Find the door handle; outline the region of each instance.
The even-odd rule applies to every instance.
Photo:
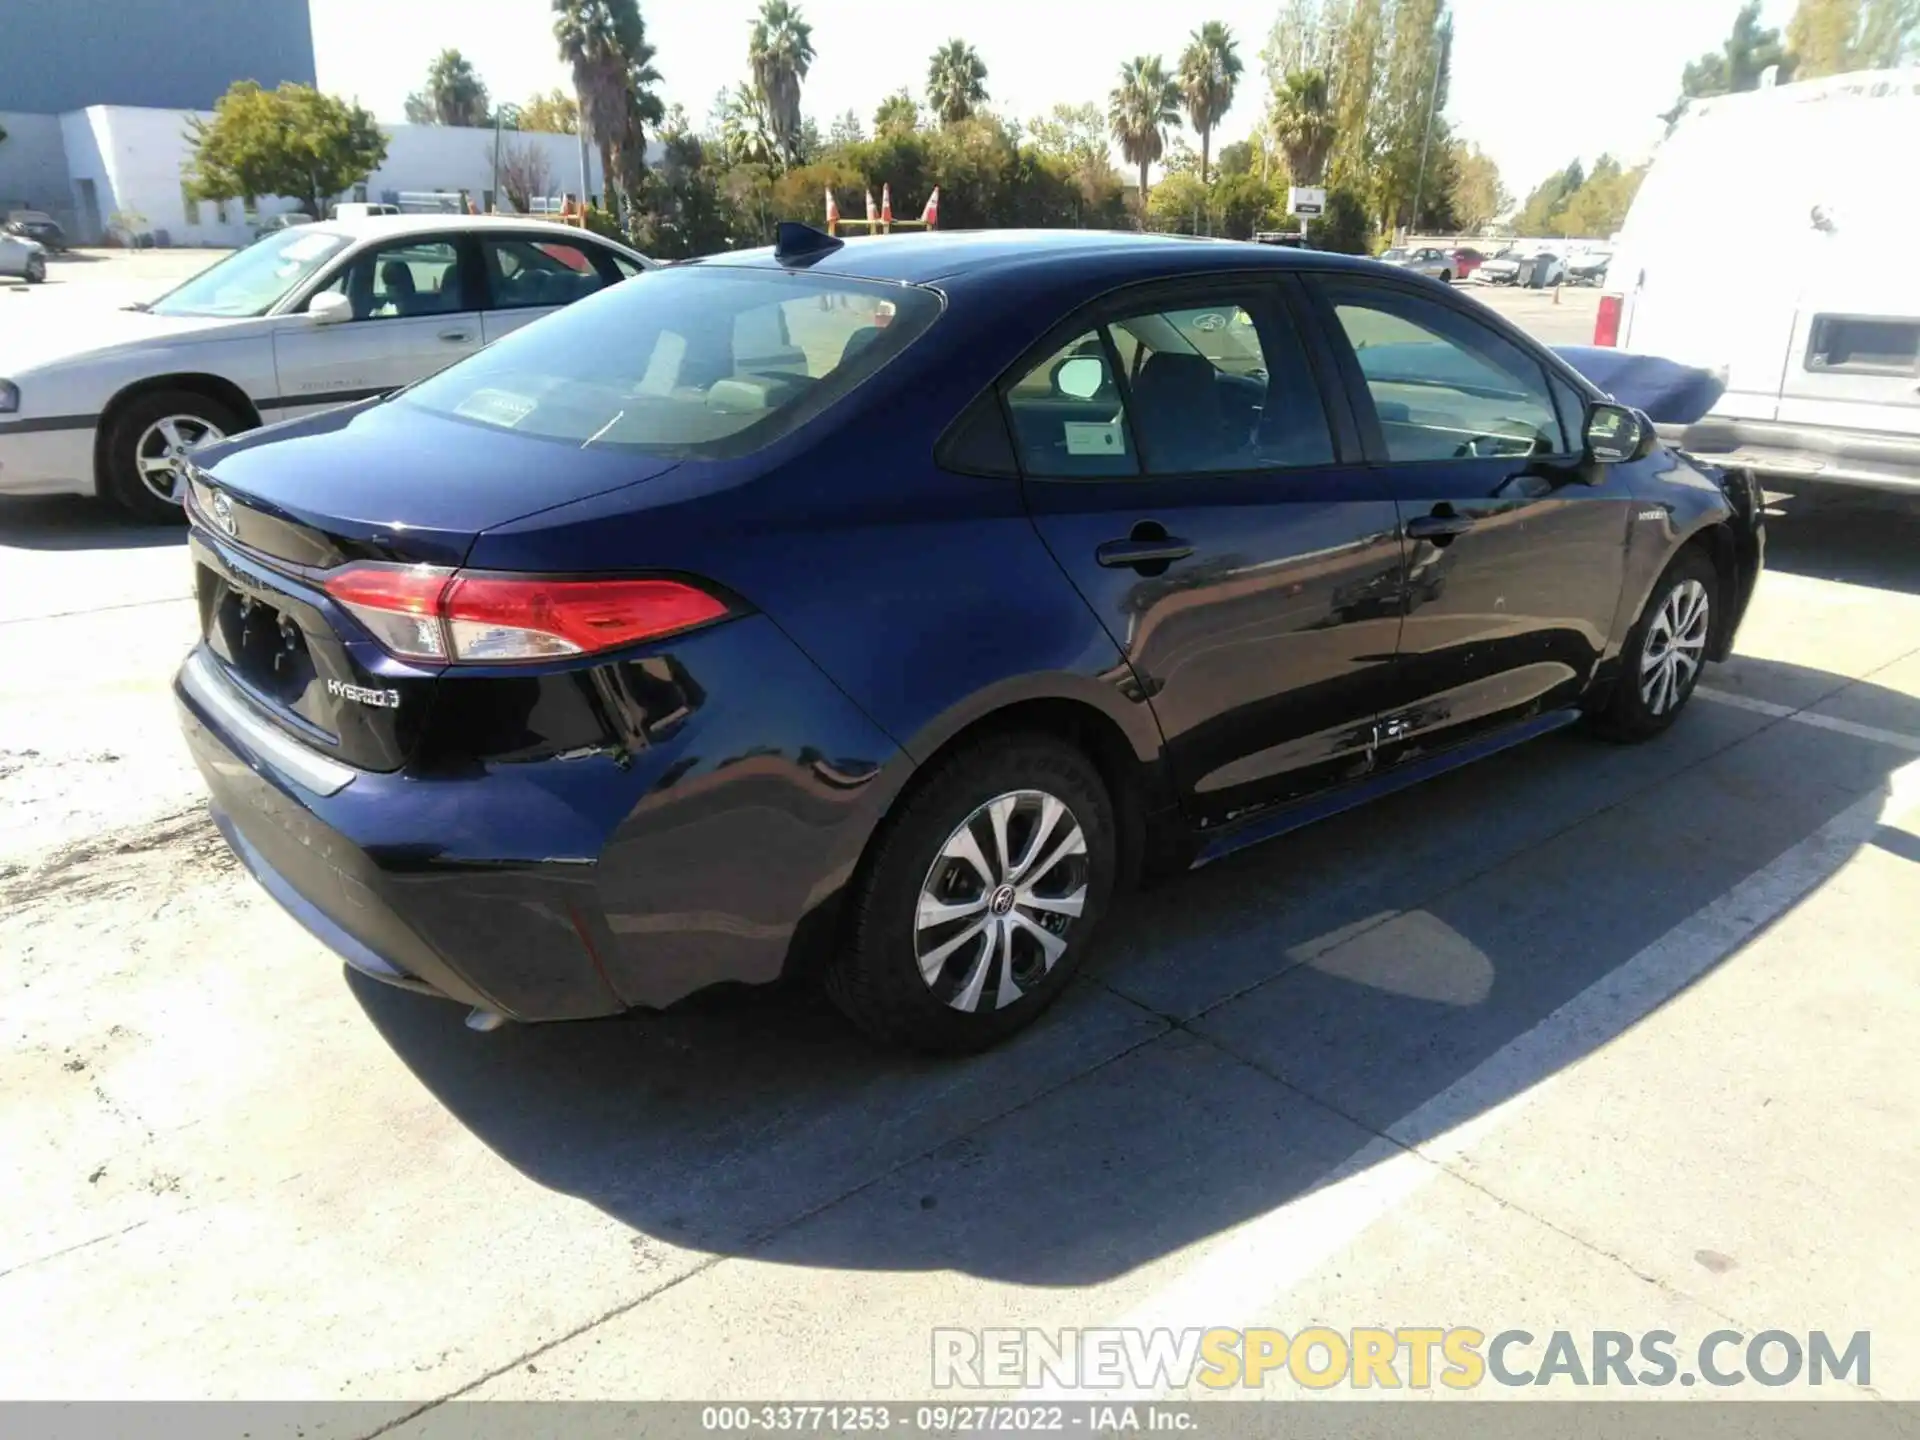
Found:
[[[471,340],[471,331],[464,329],[455,328],[438,331],[438,338],[443,341],[455,343]]]
[[[1408,536],[1415,539],[1446,540],[1466,532],[1472,528],[1475,522],[1473,516],[1436,512],[1426,515],[1418,516],[1407,522],[1405,529]]]
[[[1177,537],[1167,536],[1156,539],[1139,539],[1115,540],[1102,543],[1096,550],[1096,562],[1106,568],[1126,568],[1158,564],[1162,565],[1191,556],[1194,548],[1191,543]]]

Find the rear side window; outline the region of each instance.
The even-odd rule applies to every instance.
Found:
[[[1006,396],[1025,473],[1036,477],[1087,478],[1136,475],[1171,476],[1270,470],[1332,463],[1334,452],[1326,416],[1303,349],[1281,312],[1228,294],[1189,302],[1167,301],[1119,313],[1109,321],[1074,337],[1012,383]]]
[[[938,296],[918,287],[716,265],[676,267],[647,272],[514,333],[407,391],[400,402],[453,418],[554,441],[697,458],[718,458],[751,452],[803,423],[855,388],[926,330],[940,312]]]
[[[1810,370],[1908,375],[1920,373],[1920,320],[1826,315],[1817,315],[1813,321],[1806,366]]]

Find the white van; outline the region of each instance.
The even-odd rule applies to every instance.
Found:
[[[329,220],[356,220],[374,216],[396,216],[403,212],[397,204],[373,202],[340,202],[329,208]]]
[[[1657,152],[1609,264],[1594,341],[1714,371],[1725,387],[1709,414],[1693,424],[1660,428],[1687,449],[1770,475],[1920,492],[1920,191],[1908,172],[1920,153],[1920,67],[1837,76],[1696,102]]]

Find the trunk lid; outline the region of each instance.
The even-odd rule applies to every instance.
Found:
[[[274,724],[314,748],[359,768],[394,771],[414,754],[443,667],[402,661],[390,656],[324,588],[328,572],[361,560],[458,568],[483,530],[667,473],[676,462],[517,436],[386,403],[340,409],[245,435],[198,454],[190,490],[191,550],[203,643],[225,678]]]

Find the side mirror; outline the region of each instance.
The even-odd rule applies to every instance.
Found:
[[[1052,384],[1057,393],[1079,400],[1092,400],[1106,386],[1107,366],[1101,358],[1094,356],[1074,356],[1062,361],[1055,367],[1052,377]]]
[[[1641,412],[1613,403],[1596,403],[1589,408],[1585,431],[1585,443],[1588,456],[1597,463],[1606,464],[1630,462],[1643,458],[1650,453],[1657,438],[1653,423]]]
[[[313,325],[327,325],[350,321],[353,317],[352,301],[345,295],[337,291],[324,291],[310,298],[305,314]]]

